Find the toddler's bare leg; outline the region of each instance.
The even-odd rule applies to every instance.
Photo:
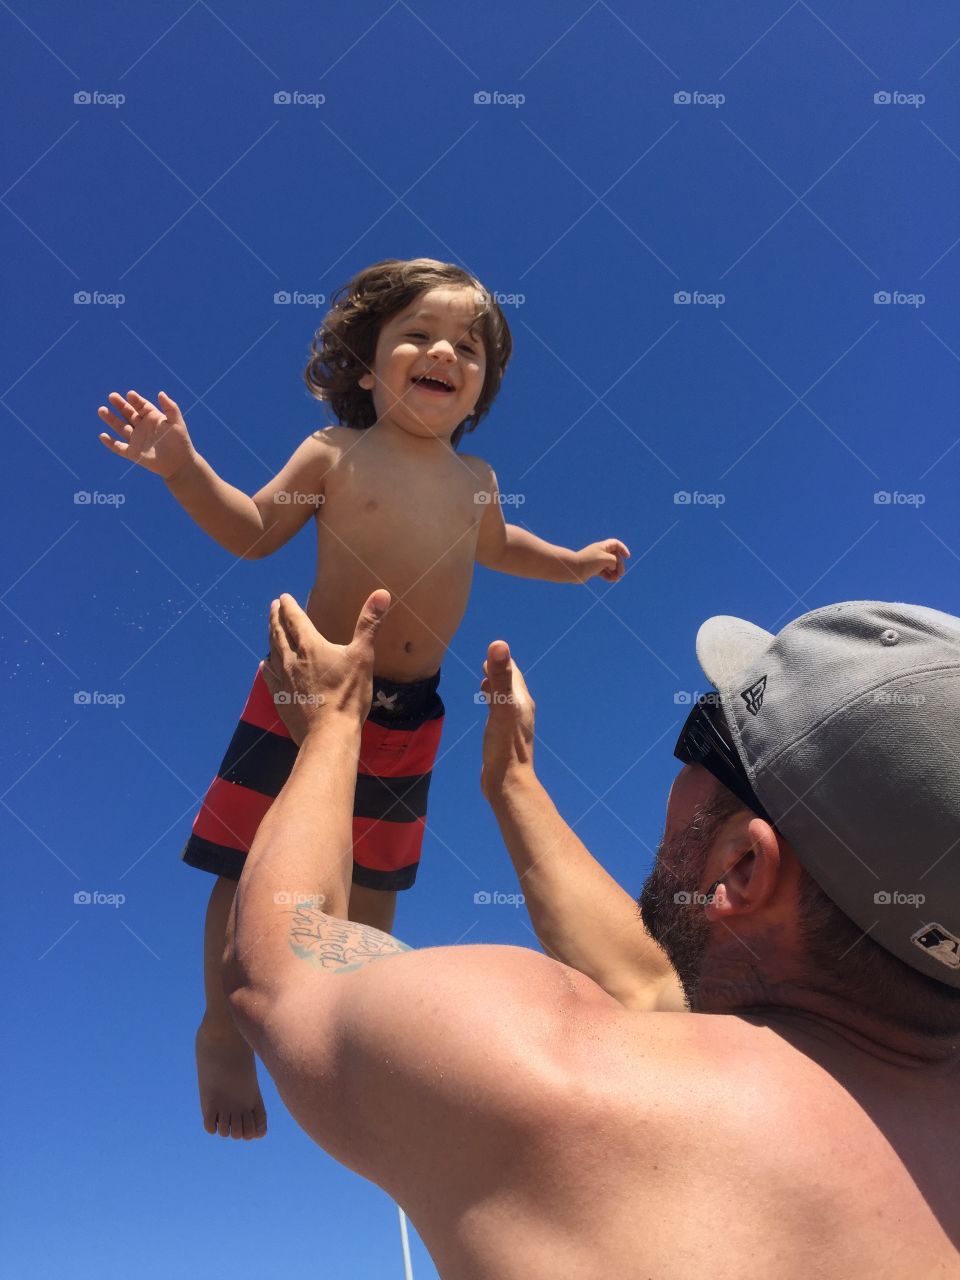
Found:
[[[220,876],[214,884],[207,909],[204,938],[204,978],[206,1009],[196,1035],[195,1047],[203,1124],[208,1133],[240,1139],[263,1137],[267,1127],[266,1114],[258,1083],[254,1053],[238,1030],[223,992],[221,970],[227,921],[236,891],[236,881]]]
[[[397,895],[395,891],[386,891],[366,888],[355,883],[351,885],[348,915],[350,920],[372,926],[386,933],[391,933],[395,915]]]

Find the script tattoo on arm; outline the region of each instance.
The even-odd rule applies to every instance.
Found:
[[[314,967],[335,974],[345,974],[353,972],[376,960],[408,951],[412,949],[397,939],[373,927],[329,916],[320,907],[304,901],[294,909],[289,938],[291,948],[296,955]]]

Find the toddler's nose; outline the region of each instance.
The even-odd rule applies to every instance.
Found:
[[[456,359],[454,349],[452,345],[448,340],[440,339],[431,346],[429,354],[433,358],[440,360],[452,361]]]

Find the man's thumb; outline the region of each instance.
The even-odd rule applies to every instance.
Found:
[[[491,643],[488,648],[488,655],[486,665],[486,673],[492,692],[510,692],[512,687],[512,667],[509,646],[505,641],[499,640]]]
[[[372,645],[382,620],[391,603],[390,593],[384,589],[377,589],[368,598],[360,613],[355,630],[354,639]]]

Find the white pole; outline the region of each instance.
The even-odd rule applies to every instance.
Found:
[[[407,1218],[402,1208],[398,1205],[401,1238],[404,1266],[404,1280],[413,1280],[413,1275],[410,1252],[407,1225]]]

